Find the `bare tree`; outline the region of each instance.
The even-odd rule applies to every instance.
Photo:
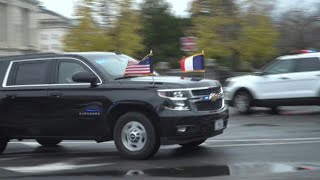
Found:
[[[119,6],[121,1],[119,0],[94,0],[94,4],[95,16],[97,19],[97,20],[101,26],[102,27],[106,29],[110,28],[113,24],[118,15],[119,10],[120,12],[120,8]]]
[[[303,49],[312,48],[319,49],[320,47],[320,2],[316,10],[312,11],[308,11],[301,9],[288,10],[282,14],[280,20],[277,22],[280,34],[281,34],[279,42],[279,47],[283,53],[287,53],[293,50],[299,49]]]

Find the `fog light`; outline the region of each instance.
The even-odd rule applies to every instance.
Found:
[[[177,131],[178,133],[182,133],[186,132],[187,128],[188,127],[182,126],[178,126]]]

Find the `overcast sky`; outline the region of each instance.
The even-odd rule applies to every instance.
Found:
[[[72,17],[73,13],[73,5],[78,1],[76,0],[40,0],[47,9],[52,10],[61,14],[68,17]],[[188,9],[189,3],[193,0],[165,0],[167,1],[172,5],[172,9],[175,15],[176,14],[178,16],[187,16],[187,12],[185,11]],[[136,0],[137,2],[141,2],[143,0]]]
[[[72,17],[73,13],[73,6],[77,0],[40,0],[47,9],[52,10],[58,13],[68,17]],[[178,16],[186,16],[188,15],[187,11],[192,0],[165,0],[167,1],[171,4],[173,13]],[[318,0],[276,0],[278,1],[277,5],[278,4],[282,10],[284,8],[286,9],[299,6],[299,7],[303,6],[307,9],[311,7],[313,3],[320,1]],[[141,2],[143,0],[136,0],[137,2]]]

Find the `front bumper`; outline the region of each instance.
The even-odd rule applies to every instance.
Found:
[[[227,107],[223,107],[225,108],[217,113],[198,113],[190,111],[169,111],[167,110],[160,113],[160,130],[161,144],[163,145],[178,144],[182,144],[200,140],[212,137],[223,133],[223,132],[227,127],[229,116],[229,112]],[[218,120],[223,120],[223,129],[219,130],[215,130],[215,122]],[[186,132],[178,132],[179,127],[186,127]]]

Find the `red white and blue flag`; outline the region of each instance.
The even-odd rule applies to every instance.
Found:
[[[126,66],[125,76],[143,75],[148,75],[153,74],[153,68],[151,54],[150,54],[143,59],[144,60],[138,61],[129,61],[127,67]]]
[[[200,53],[186,58],[183,58],[181,61],[181,68],[182,72],[186,73],[189,72],[205,72],[205,62],[204,53]]]

